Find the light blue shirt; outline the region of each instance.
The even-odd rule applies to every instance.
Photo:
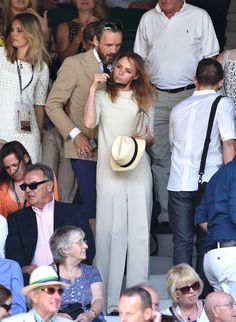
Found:
[[[10,290],[12,294],[12,306],[10,311],[11,315],[13,315],[21,313],[26,312],[26,299],[21,290],[24,287],[22,271],[19,265],[16,261],[8,259],[0,258],[0,284],[1,284]]]
[[[34,309],[32,309],[33,315],[34,313],[35,321],[38,322],[43,322],[42,318],[40,316],[36,310]],[[53,315],[49,321],[50,322],[54,322],[55,320],[55,314],[54,317]]]

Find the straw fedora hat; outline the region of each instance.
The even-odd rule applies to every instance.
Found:
[[[111,149],[110,160],[111,168],[115,171],[128,171],[133,169],[137,166],[143,155],[145,150],[146,144],[145,140],[143,139],[137,139],[132,137],[126,136],[120,136],[115,139],[115,140],[112,145]]]
[[[56,285],[60,286],[64,288],[68,287],[68,285],[64,283],[59,281],[59,278],[52,266],[40,266],[34,270],[31,274],[30,278],[29,285],[23,288],[22,291],[23,294],[27,295],[31,290],[42,287],[54,286]]]

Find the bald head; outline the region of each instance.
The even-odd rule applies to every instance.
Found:
[[[157,311],[159,311],[159,295],[155,289],[148,283],[144,283],[146,282],[138,284],[138,286],[142,287],[144,289],[150,294],[152,302],[152,308]]]
[[[210,322],[231,322],[232,320],[233,313],[234,309],[234,301],[233,297],[229,294],[224,292],[212,292],[206,297],[205,304],[205,310],[207,315]]]

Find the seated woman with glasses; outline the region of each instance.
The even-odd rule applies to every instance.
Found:
[[[164,310],[160,313],[174,317],[174,321],[186,321],[190,322],[192,321],[205,322],[209,321],[206,315],[204,308],[204,302],[198,298],[202,291],[203,287],[203,283],[199,276],[192,267],[187,264],[182,263],[178,265],[174,266],[168,271],[167,276],[167,291],[169,296],[172,301],[172,306]]]
[[[0,285],[0,321],[4,318],[6,318],[10,316],[9,312],[11,308],[11,291],[4,286],[2,285]]]
[[[5,143],[0,151],[0,214],[6,217],[11,213],[16,211],[26,206],[27,202],[25,198],[25,193],[20,187],[24,180],[24,176],[27,168],[32,162],[29,153],[21,143],[17,141],[10,141],[12,142]],[[58,201],[58,191],[56,183],[54,179],[54,198]]]
[[[59,279],[70,286],[64,290],[62,298],[60,313],[70,317],[74,320],[90,322],[94,321],[98,322],[105,321],[102,312],[104,307],[103,288],[101,277],[96,267],[83,264],[82,261],[86,259],[86,251],[88,247],[86,242],[84,239],[85,234],[81,229],[73,226],[66,226],[56,230],[50,240],[50,247],[52,252],[55,265],[53,264],[60,278]]]

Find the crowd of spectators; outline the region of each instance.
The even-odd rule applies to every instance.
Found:
[[[1,0],[0,48],[0,91],[1,97],[0,126],[0,320],[10,317],[9,322],[27,318],[31,321],[60,321],[105,322],[104,314],[119,315],[122,322],[175,321],[224,321],[223,307],[227,306],[227,322],[234,318],[232,300],[236,300],[236,276],[233,266],[236,248],[235,189],[235,151],[236,49],[224,50],[225,18],[231,1],[225,4],[221,19],[211,12],[210,1],[161,0],[157,1],[103,0]],[[158,217],[159,222],[169,222],[173,238],[173,266],[167,273],[167,292],[173,304],[159,313],[159,296],[148,282],[149,277],[150,229],[152,216]],[[117,6],[133,13],[140,10],[142,16],[137,27],[133,51],[125,51],[122,42],[127,31],[121,19],[112,18]],[[195,234],[196,235],[197,263],[194,270],[192,260]],[[63,14],[56,27],[52,21],[58,9]],[[140,313],[135,321],[126,318],[136,311]],[[160,207],[159,215],[153,211],[156,201]],[[200,188],[207,186],[206,190],[199,196]],[[50,297],[51,308],[47,307],[47,297]],[[218,25],[222,20],[222,30]]]

